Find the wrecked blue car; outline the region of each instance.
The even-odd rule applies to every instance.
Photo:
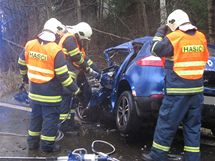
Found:
[[[147,36],[142,38],[138,38],[114,47],[109,48],[104,51],[104,57],[107,63],[107,68],[102,70],[102,76],[99,81],[86,79],[79,79],[83,81],[78,81],[82,86],[82,90],[85,91],[87,100],[90,106],[84,107],[80,103],[77,108],[77,116],[83,120],[95,120],[101,118],[105,112],[108,118],[114,120],[117,128],[120,132],[126,134],[140,130],[140,128],[152,128],[155,126],[159,108],[161,104],[164,94],[164,70],[162,61],[159,57],[151,56],[150,49],[152,42],[152,37]],[[205,70],[205,93],[207,100],[215,97],[215,58],[211,56]],[[214,101],[206,101],[207,107],[209,110],[212,104],[214,106]],[[208,128],[215,129],[215,124],[211,124]],[[206,120],[205,125],[209,125]],[[84,76],[82,74],[79,78]],[[203,112],[203,114],[207,112]]]
[[[204,75],[204,104],[202,112],[202,125],[203,127],[211,129],[212,132],[215,137],[215,45],[208,45],[208,48],[210,53],[210,57],[205,68]]]

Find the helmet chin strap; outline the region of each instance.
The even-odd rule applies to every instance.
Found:
[[[60,41],[61,37],[61,35],[57,33],[58,34],[54,34],[56,35],[56,39],[55,42],[58,43]]]
[[[77,34],[79,33],[76,33],[74,34],[78,42],[82,41],[81,40],[79,35]]]

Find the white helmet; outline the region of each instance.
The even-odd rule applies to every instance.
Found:
[[[78,34],[79,38],[82,39],[90,40],[92,33],[92,29],[90,25],[88,23],[84,22],[81,22],[76,25],[74,26],[66,26],[67,30],[72,33],[74,34]]]
[[[75,34],[75,30],[74,27],[76,26],[72,26],[66,25],[66,30],[70,33]]]
[[[41,39],[45,41],[55,41],[56,38],[55,35],[56,34],[59,32],[64,32],[66,29],[64,25],[59,21],[55,18],[50,18],[52,19],[47,20],[45,24],[44,23],[43,31],[37,36]]]
[[[179,27],[180,30],[186,31],[190,29],[196,29],[196,27],[191,24],[190,21],[189,17],[188,17],[187,13],[186,13],[182,10],[178,9],[174,11],[168,16],[167,21],[167,26],[173,31],[174,31]]]

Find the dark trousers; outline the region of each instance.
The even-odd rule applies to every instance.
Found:
[[[51,150],[54,146],[56,136],[58,128],[57,126],[59,117],[59,107],[36,104],[31,102],[30,105],[32,109],[28,134],[29,134],[27,141],[29,145],[32,144],[39,144],[39,140],[40,142],[40,146],[42,150],[50,149]]]
[[[60,128],[62,131],[67,130],[74,124],[75,108],[74,110],[75,106],[73,106],[74,100],[71,96],[63,96],[63,99],[61,103],[60,110],[60,115],[59,119],[60,123]]]
[[[179,95],[175,96],[167,95],[164,99],[162,105],[160,109],[156,127],[154,137],[152,148],[150,154],[154,160],[165,161],[167,160],[167,152],[169,151],[172,142],[177,131],[179,125],[182,123],[183,126],[184,142],[185,161],[200,161],[200,138],[201,116],[201,107],[203,100],[203,94],[196,94],[194,95],[189,95],[181,96]]]

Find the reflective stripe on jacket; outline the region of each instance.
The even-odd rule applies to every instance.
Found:
[[[77,62],[73,62],[73,65],[79,68],[80,66],[80,64],[82,64],[86,58],[86,53],[84,49],[85,48],[82,48],[80,49],[79,43],[78,45],[79,47],[78,47],[81,52],[80,51],[81,55],[81,59],[82,57],[81,61]]]
[[[72,62],[72,63],[75,67],[79,67],[81,63],[82,64],[83,63],[86,57],[86,53],[83,47],[82,49],[79,43],[74,35],[74,34],[67,32],[69,33],[64,34],[62,38],[60,40],[58,44],[62,49],[65,55],[71,56],[71,57],[76,55],[79,54],[80,54],[81,58],[82,59],[77,62]],[[64,48],[64,45],[63,45],[66,40],[69,37],[73,37],[73,41],[74,39],[75,43],[77,46],[76,48],[70,51],[67,50],[69,49]]]
[[[58,45],[53,42],[48,43],[44,45],[39,43],[40,42],[36,39],[28,42],[25,47],[25,59],[28,69],[28,77],[31,82],[38,83],[44,83],[48,82],[54,78],[55,77],[54,64],[55,61],[54,61],[57,54],[61,49]]]
[[[29,93],[28,97],[32,100],[40,102],[53,103],[57,103],[62,101],[62,99],[61,95],[57,96],[46,96],[42,95],[34,94],[30,92]]]
[[[68,33],[64,34],[62,38],[60,40],[58,44],[62,49],[65,55],[68,55],[73,56],[79,53],[81,53],[81,56],[84,58],[86,58],[86,53],[84,49],[85,48],[81,48],[75,36],[71,33]],[[64,48],[63,44],[68,37],[71,37],[69,36],[74,37],[72,38],[76,41],[77,47],[77,48],[73,49],[75,50],[69,51],[68,50]]]
[[[63,53],[66,55],[68,55],[68,52],[66,48],[64,48],[63,44],[68,37],[72,36],[73,38],[74,35],[70,33],[65,33],[61,38],[58,44],[62,49]]]
[[[190,35],[183,32],[179,30],[176,31],[171,33],[167,35],[167,37],[170,41],[173,46],[174,50],[173,59],[174,63],[173,68],[174,72],[183,79],[194,80],[202,78],[205,66],[207,62],[208,58],[208,54],[207,43],[204,35],[200,32],[196,31],[194,35]]]

